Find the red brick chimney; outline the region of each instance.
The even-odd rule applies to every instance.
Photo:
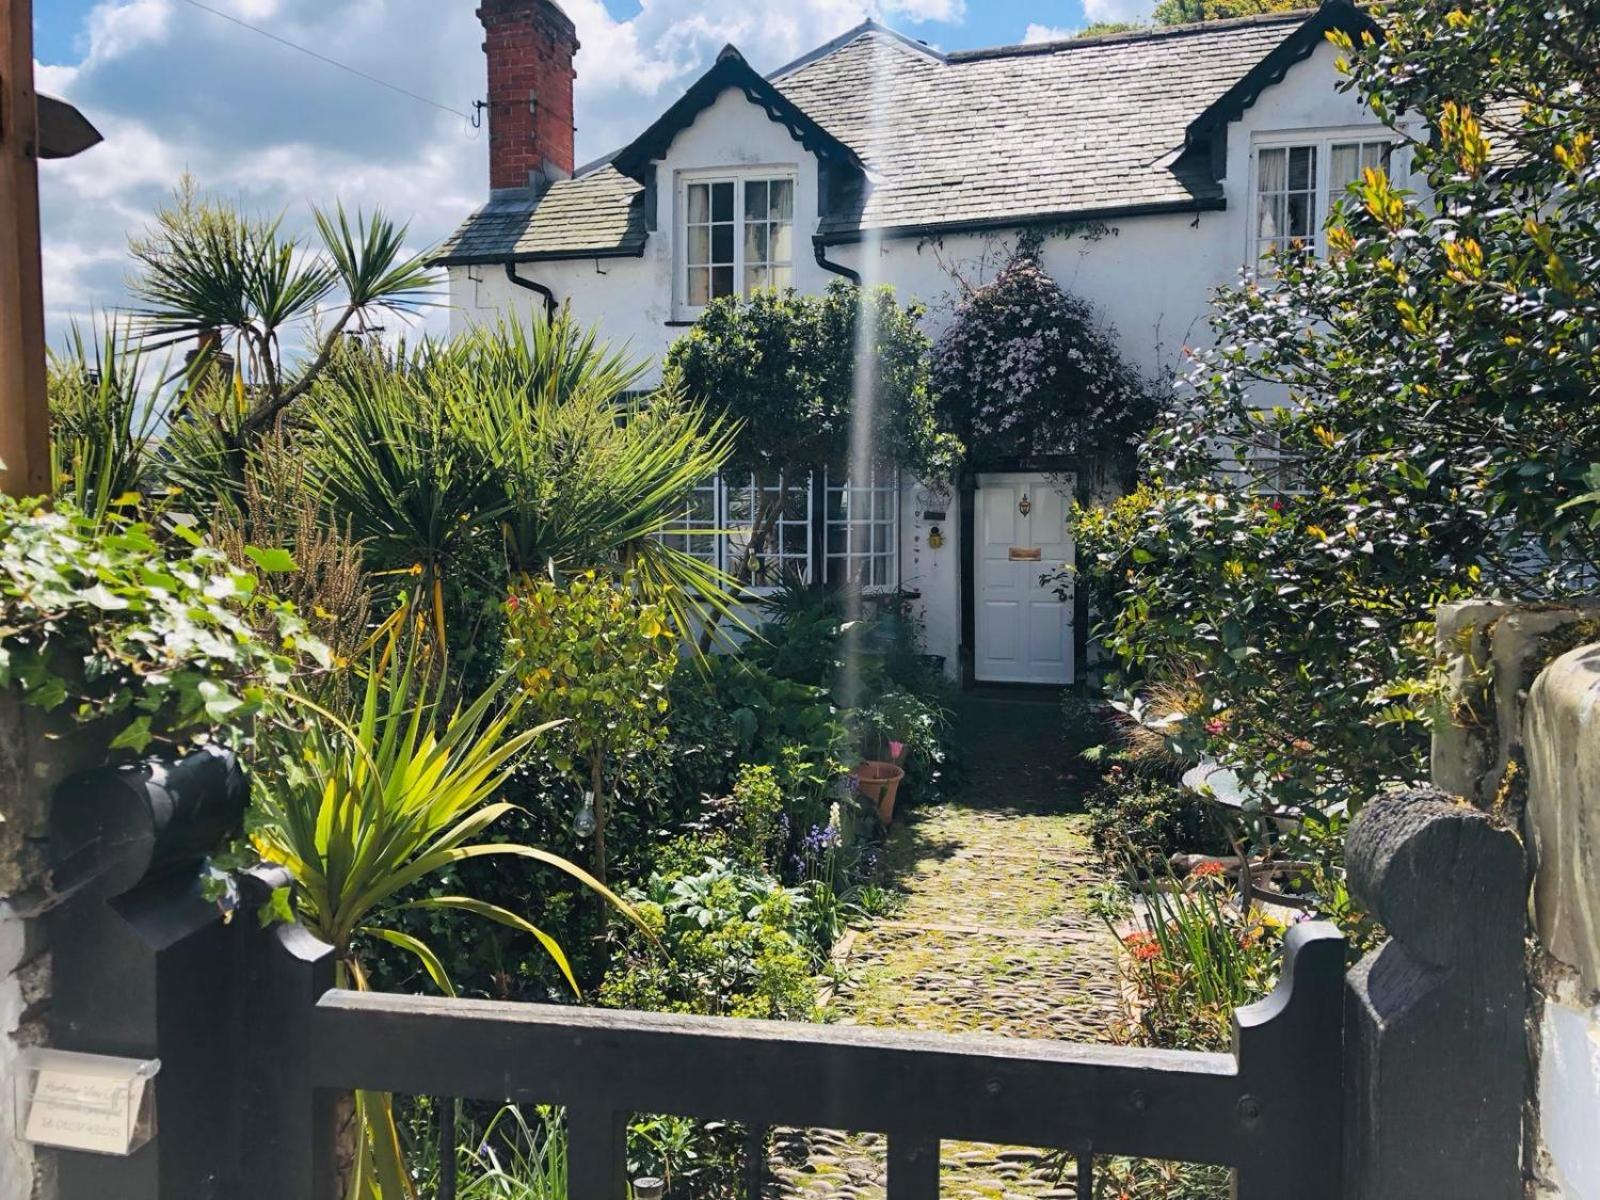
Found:
[[[491,190],[544,188],[553,180],[571,177],[574,167],[573,58],[579,47],[574,24],[553,0],[482,0],[477,14],[484,27],[488,75],[488,112]]]

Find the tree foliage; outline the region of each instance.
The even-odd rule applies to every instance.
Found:
[[[663,720],[669,706],[668,689],[677,659],[677,645],[663,608],[641,601],[630,577],[615,581],[589,571],[560,585],[549,579],[528,578],[508,599],[510,651],[533,711],[543,720],[563,723],[553,736],[566,748],[557,765],[569,769],[580,764],[593,802],[596,875],[606,880],[606,771],[618,754],[640,754],[657,746],[665,735]]]
[[[898,304],[890,288],[865,291],[840,281],[818,297],[770,290],[714,302],[690,331],[670,348],[663,368],[667,382],[736,424],[740,430],[727,466],[733,471],[803,473],[850,460],[852,421],[859,397],[871,394],[870,430],[877,457],[927,476],[949,468],[948,443],[936,429],[929,390],[927,337],[920,331],[920,308]],[[864,312],[869,323],[864,335],[859,325]]]
[[[1159,0],[1153,12],[1153,18],[1156,24],[1164,26],[1204,22],[1274,13],[1289,12],[1309,7],[1303,0]]]
[[[308,393],[329,364],[346,333],[368,333],[383,314],[408,317],[430,302],[435,282],[423,256],[406,251],[406,230],[379,212],[351,216],[342,208],[315,211],[316,242],[285,234],[279,217],[257,217],[201,194],[186,176],[171,203],[158,209],[153,228],[129,244],[136,266],[129,280],[142,333],[154,344],[195,343],[203,356],[213,358],[226,347],[233,355],[240,391],[237,412],[205,395],[196,416],[214,425],[236,480],[243,465],[238,453],[273,426],[281,412]]]
[[[1473,589],[1538,600],[1592,587],[1600,560],[1600,403],[1600,169],[1593,151],[1600,83],[1600,5],[1496,0],[1463,8],[1435,0],[1415,0],[1387,12],[1384,37],[1342,46],[1348,86],[1359,90],[1410,155],[1417,193],[1377,170],[1352,187],[1326,231],[1326,255],[1295,249],[1215,300],[1216,349],[1201,355],[1188,393],[1144,450],[1145,487],[1110,513],[1088,518],[1079,534],[1109,622],[1107,643],[1138,672],[1194,676],[1206,701],[1173,732],[1191,748],[1229,761],[1267,800],[1339,813],[1383,783],[1421,773],[1429,708],[1427,625],[1437,602]]]

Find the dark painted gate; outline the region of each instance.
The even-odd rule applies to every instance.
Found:
[[[60,1153],[60,1200],[334,1200],[334,1099],[351,1088],[567,1107],[572,1200],[623,1200],[626,1123],[632,1114],[675,1114],[743,1123],[754,1154],[771,1126],[883,1132],[889,1143],[889,1200],[930,1200],[939,1194],[939,1142],[955,1139],[1071,1152],[1214,1163],[1232,1167],[1239,1200],[1494,1198],[1516,1195],[1522,1090],[1521,869],[1517,840],[1471,808],[1426,793],[1375,800],[1350,832],[1351,885],[1397,937],[1345,975],[1345,941],[1333,926],[1306,922],[1288,934],[1281,984],[1268,1000],[1237,1012],[1233,1053],[1208,1054],[335,991],[330,950],[297,927],[263,927],[250,915],[278,879],[248,876],[240,916],[228,924],[197,895],[193,858],[150,856],[142,880],[114,895],[88,886],[63,908],[56,947],[76,988],[98,979],[101,995],[86,1006],[65,996],[66,1013],[127,1011],[127,1020],[61,1022],[61,1048],[164,1059],[156,1084],[160,1135],[130,1159]],[[94,963],[74,961],[82,945],[93,945]],[[126,832],[126,814],[104,827]]]

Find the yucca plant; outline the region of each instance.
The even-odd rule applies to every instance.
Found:
[[[493,799],[520,757],[549,725],[518,730],[519,694],[504,702],[504,679],[452,712],[442,709],[442,682],[435,680],[414,624],[404,611],[388,623],[365,666],[365,687],[348,722],[312,698],[297,698],[296,705],[313,717],[294,736],[292,749],[264,771],[262,810],[252,842],[263,859],[286,867],[294,881],[289,899],[296,919],[335,950],[339,986],[366,989],[363,949],[381,941],[412,955],[441,992],[454,995],[454,988],[437,953],[419,938],[388,925],[386,918],[408,908],[466,913],[527,933],[543,946],[576,992],[577,985],[565,953],[554,939],[519,914],[468,896],[415,896],[414,886],[456,862],[490,856],[519,857],[563,871],[632,916],[626,905],[583,870],[555,854],[527,845],[475,840],[513,806]],[[411,1197],[388,1095],[358,1092],[346,1108],[343,1164],[347,1195],[356,1200]]]
[[[716,568],[661,539],[679,530],[693,487],[719,471],[731,448],[731,430],[673,393],[634,393],[644,368],[603,346],[564,315],[555,321],[477,330],[443,344],[424,343],[391,355],[355,352],[338,357],[319,388],[305,445],[315,483],[367,548],[375,571],[417,574],[442,632],[446,584],[457,580],[468,547],[483,547],[498,561],[496,588],[524,575],[572,575],[589,569],[617,575],[631,568],[638,587],[683,634],[733,612],[732,581]]]
[[[126,327],[114,318],[106,318],[91,338],[76,323],[70,329],[65,349],[51,354],[48,364],[48,394],[51,430],[51,462],[55,494],[71,498],[79,510],[101,521],[113,508],[138,505],[150,470],[150,450],[160,423],[159,381],[146,377],[147,358],[133,341]]]

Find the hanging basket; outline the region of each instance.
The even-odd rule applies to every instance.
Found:
[[[874,804],[881,824],[888,827],[892,822],[898,788],[905,777],[905,770],[890,762],[870,761],[859,764],[854,773],[858,783],[860,794]]]

